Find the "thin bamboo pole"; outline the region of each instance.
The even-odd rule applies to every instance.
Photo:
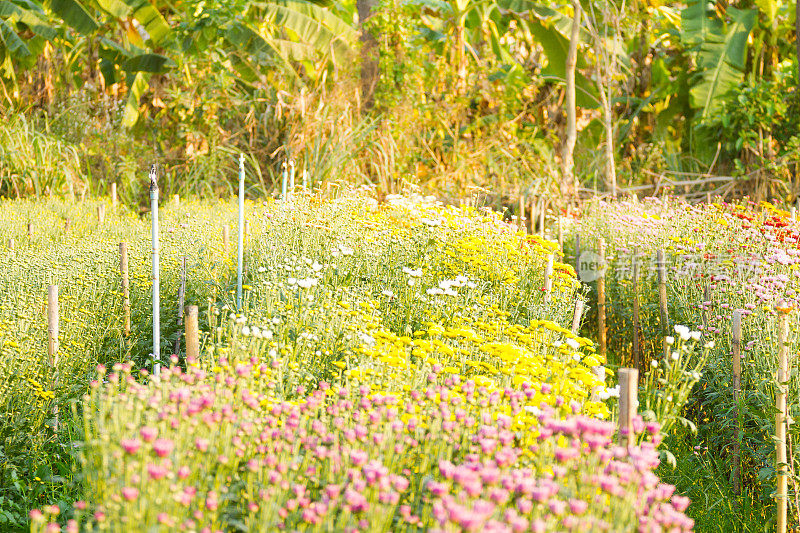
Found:
[[[640,355],[639,336],[640,324],[638,291],[639,279],[638,248],[634,248],[634,252],[632,269],[633,279],[633,326],[632,349],[632,359],[633,367],[638,371],[640,368]]]
[[[618,378],[620,390],[619,407],[619,441],[621,446],[631,446],[635,444],[635,440],[633,434],[633,420],[638,408],[638,369],[632,368],[619,368]]]
[[[103,223],[104,225],[105,215],[105,204],[99,204],[97,207],[97,215],[98,223],[102,225]]]
[[[666,284],[667,278],[665,255],[664,249],[659,249],[657,252],[657,267],[658,281],[659,301],[660,319],[662,331],[662,334],[666,335],[668,331],[669,327],[668,305]]]
[[[58,285],[50,285],[48,288],[48,350],[49,364],[55,373],[58,362],[59,338],[59,312],[58,289]]]
[[[111,193],[112,209],[116,210],[118,201],[117,194],[117,184],[112,182],[111,187]]]
[[[787,505],[788,501],[787,486],[788,479],[786,441],[787,400],[789,373],[789,365],[788,361],[789,351],[788,335],[789,325],[789,314],[779,309],[785,307],[785,303],[779,303],[778,342],[778,365],[776,378],[778,383],[778,390],[776,400],[777,413],[775,417],[776,449],[776,462],[777,482],[776,491],[777,517],[777,533],[785,533],[787,529]]]
[[[128,257],[127,242],[119,242],[120,266],[121,281],[123,301],[123,333],[126,338],[130,336],[131,324],[130,295],[129,288]]]
[[[282,192],[281,199],[286,199],[287,194],[288,178],[288,166],[285,160],[282,165]]]
[[[518,226],[524,233],[528,232],[526,212],[526,198],[525,194],[520,194],[519,199],[519,206],[518,219],[519,221]]]
[[[237,276],[236,301],[237,311],[241,309],[242,299],[242,290],[244,231],[244,181],[245,177],[244,160],[244,155],[240,153],[239,164],[238,215],[238,233],[237,256]],[[292,160],[292,186],[294,179],[294,163]]]
[[[536,197],[532,196],[529,200],[529,216],[528,221],[529,229],[529,233],[533,235],[536,231],[537,209],[537,202]]]
[[[198,321],[198,306],[192,305],[186,308],[185,334],[186,340],[186,355],[187,361],[197,360],[199,357],[199,344]]]
[[[742,327],[742,314],[741,310],[734,310],[732,317],[732,366],[733,370],[732,383],[734,410],[734,414],[736,421],[736,436],[733,443],[732,457],[733,457],[732,481],[733,489],[735,494],[739,494],[741,489],[740,478],[740,433],[741,429],[739,426],[739,398],[741,390],[741,349]]]
[[[58,383],[58,361],[60,318],[59,315],[58,285],[50,285],[48,288],[48,306],[47,310],[48,322],[48,353],[49,361],[53,374],[52,387],[54,391]],[[58,428],[58,405],[53,406],[53,412],[55,420],[55,427]]]
[[[540,216],[539,225],[539,236],[543,238],[545,233],[546,218],[547,208],[547,204],[544,197],[542,197],[541,202],[541,207],[539,211]]]
[[[597,281],[598,315],[598,330],[599,352],[603,359],[605,359],[607,352],[606,325],[606,305],[605,282],[605,270],[604,266],[605,258],[605,241],[601,238],[598,244],[598,253],[600,260],[600,266],[601,270]]]
[[[158,211],[159,205],[159,191],[157,181],[156,166],[152,165],[150,172],[150,191],[152,226],[152,233],[151,237],[152,243],[152,328],[153,372],[157,377],[160,373],[160,262],[159,227]]]

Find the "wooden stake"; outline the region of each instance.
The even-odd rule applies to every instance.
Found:
[[[599,239],[598,254],[600,258],[601,266],[600,264],[601,271],[597,281],[598,313],[598,330],[599,352],[603,359],[606,357],[607,350],[606,329],[606,306],[605,283],[605,270],[604,266],[605,258],[605,242],[603,238]]]
[[[127,242],[120,242],[119,244],[121,281],[123,301],[123,335],[127,338],[130,334],[131,323],[130,300],[129,286],[128,263],[128,257]]]
[[[776,379],[778,383],[778,390],[776,400],[777,413],[775,418],[776,448],[776,463],[777,480],[776,493],[777,515],[777,533],[785,533],[787,529],[787,505],[788,501],[787,486],[788,480],[786,442],[787,398],[787,394],[789,375],[789,366],[788,362],[789,348],[788,341],[789,313],[779,310],[778,337],[778,365]],[[779,303],[777,307],[785,307],[786,303]]]
[[[100,203],[97,207],[97,217],[99,224],[103,224],[104,223],[105,215],[105,205]]]
[[[198,322],[198,307],[194,305],[186,307],[185,333],[186,341],[186,355],[187,361],[197,360],[199,357],[199,345]]]
[[[519,210],[518,214],[519,226],[522,231],[526,233],[528,232],[527,223],[526,212],[526,196],[522,193],[519,198]]]
[[[551,302],[552,294],[552,287],[554,264],[554,257],[555,253],[550,253],[545,267],[544,280],[544,300],[547,305]]]
[[[631,446],[635,444],[635,439],[633,435],[633,420],[638,408],[638,369],[632,368],[619,368],[618,378],[620,390],[619,407],[619,441],[621,446]]]
[[[180,284],[178,294],[178,302],[177,325],[179,326],[183,325],[184,317],[184,309],[186,285],[186,256],[182,256],[181,261]],[[175,340],[173,353],[177,355],[180,350],[180,336]]]
[[[180,205],[180,197],[178,194],[174,194],[172,198],[173,208],[178,208]]]
[[[577,334],[580,326],[584,307],[584,301],[580,298],[578,298],[575,303],[573,319],[572,323],[571,330],[573,334]]]
[[[11,239],[8,239],[8,247],[10,251],[14,251],[15,249],[15,241],[13,238],[9,238]]]
[[[667,277],[666,268],[665,253],[663,249],[659,249],[657,252],[657,267],[658,279],[659,305],[662,334],[666,335],[669,328],[668,303],[667,298],[666,281]]]
[[[111,194],[112,210],[116,210],[118,201],[117,198],[117,184],[112,182],[111,187]]]
[[[742,314],[741,310],[734,310],[732,317],[732,361],[733,373],[732,380],[734,411],[734,417],[736,420],[736,437],[733,443],[733,450],[732,454],[733,458],[732,481],[734,493],[738,495],[741,489],[740,480],[740,447],[739,445],[741,428],[739,426],[738,399],[739,400],[741,385],[741,362]]]
[[[633,326],[632,349],[632,359],[633,367],[638,371],[640,367],[640,357],[639,334],[640,322],[638,292],[639,277],[638,252],[638,248],[634,248],[634,252],[632,269],[633,277]]]
[[[228,225],[223,225],[222,231],[223,247],[223,258],[227,258],[229,253],[229,235],[230,229]]]

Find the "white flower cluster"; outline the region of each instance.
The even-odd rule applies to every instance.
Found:
[[[462,287],[475,288],[477,285],[464,275],[458,275],[454,280],[447,279],[439,281],[438,286],[426,290],[427,295],[441,295],[456,296],[458,293],[452,288],[460,288]]]
[[[613,397],[619,399],[620,391],[619,385],[616,386],[611,388],[604,388],[598,391],[598,396],[602,402],[608,399]]]
[[[696,341],[701,338],[701,332],[697,331],[691,331],[687,326],[681,325],[675,325],[674,328],[675,331],[680,337],[683,341],[688,341],[690,338]],[[668,343],[673,344],[670,341],[671,337],[668,337],[667,340]]]

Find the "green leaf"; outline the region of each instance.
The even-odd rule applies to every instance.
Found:
[[[686,7],[681,11],[681,41],[686,48],[695,48],[705,42],[709,34],[718,35],[722,34],[723,28],[723,24],[721,20],[714,15],[713,10],[709,9],[707,0],[689,0]]]
[[[170,32],[170,28],[167,22],[158,10],[147,0],[125,0],[134,10],[133,16],[144,28],[148,34],[151,41],[155,44],[159,44]]]
[[[122,0],[96,0],[99,6],[110,15],[118,19],[127,18],[133,8]]]
[[[139,72],[160,73],[175,67],[175,63],[169,58],[160,54],[150,53],[146,53],[135,56],[128,59],[121,64],[121,69],[132,72]]]
[[[564,82],[566,78],[566,59],[569,46],[569,41],[554,28],[545,26],[537,20],[530,20],[528,28],[544,50],[549,64],[542,71],[542,76]],[[596,86],[582,74],[576,70],[575,74],[576,90],[576,104],[581,107],[592,108],[596,107],[598,102],[596,95]]]
[[[732,7],[727,10],[733,20],[725,33],[707,33],[698,55],[698,69],[702,76],[702,81],[691,89],[691,103],[694,108],[701,109],[701,117],[705,118],[720,109],[722,96],[743,81],[748,37],[755,23],[757,14],[755,10],[740,10]]]
[[[150,74],[143,72],[138,72],[135,76],[130,88],[124,111],[122,122],[122,126],[127,129],[133,128],[139,119],[139,104],[141,96],[147,91]]]
[[[48,40],[53,40],[57,37],[58,33],[57,29],[47,22],[38,12],[24,8],[6,0],[0,1],[0,18],[4,18],[25,24],[36,34]]]
[[[83,34],[88,35],[94,32],[99,28],[98,24],[86,9],[76,0],[46,0],[45,4],[47,8],[60,18],[68,25]]]
[[[27,46],[19,37],[14,29],[4,20],[0,19],[0,37],[5,45],[5,47],[10,53],[10,55],[20,58],[25,58],[30,57],[31,53]]]

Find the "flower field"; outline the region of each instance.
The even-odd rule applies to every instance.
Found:
[[[687,332],[674,333],[673,324],[685,324],[703,333],[699,341],[709,347],[705,359],[690,362],[703,366],[702,375],[677,421],[675,435],[666,446],[679,456],[675,482],[694,498],[707,498],[707,506],[717,502],[732,518],[723,529],[763,531],[764,523],[774,528],[776,477],[776,398],[779,391],[778,368],[778,318],[788,314],[789,332],[786,342],[789,350],[788,409],[786,421],[788,452],[787,464],[789,524],[797,524],[800,511],[797,468],[800,454],[794,445],[800,435],[792,423],[800,414],[800,383],[794,362],[797,354],[797,311],[800,294],[797,271],[800,260],[800,227],[787,211],[768,203],[737,202],[690,205],[670,200],[652,198],[641,201],[590,204],[580,219],[569,222],[567,249],[574,250],[576,235],[580,235],[583,249],[595,251],[601,238],[606,242],[606,316],[609,362],[632,366],[633,320],[633,299],[638,296],[640,308],[639,340],[642,347],[641,370],[654,369],[648,383],[659,384],[657,373],[670,363],[670,351],[661,345],[665,335],[688,336]],[[736,310],[742,315],[741,364],[741,393],[734,394],[732,321]],[[659,305],[657,250],[664,250],[667,275],[668,323],[662,321]],[[584,323],[586,335],[597,335],[596,305]],[[714,488],[712,496],[696,480],[706,474]],[[639,262],[640,280],[634,285],[632,262]],[[700,521],[709,520],[701,508],[689,513]],[[591,283],[590,303],[595,297],[596,283]],[[640,409],[646,419],[654,414]],[[668,390],[663,381],[658,389]]]
[[[161,373],[152,375],[150,245],[147,221],[116,207],[98,217],[98,203],[6,203],[0,222],[7,253],[2,256],[2,360],[2,528],[41,531],[230,531],[234,530],[401,531],[546,531],[691,530],[694,522],[684,513],[690,501],[656,476],[663,433],[658,421],[634,417],[635,445],[617,446],[617,388],[593,342],[570,331],[576,300],[585,296],[572,267],[555,260],[551,292],[545,292],[545,266],[557,243],[522,233],[490,211],[446,206],[416,197],[393,197],[384,205],[351,190],[332,200],[305,193],[283,202],[247,203],[244,292],[240,310],[235,303],[235,246],[223,243],[222,225],[234,226],[234,203],[168,203],[161,211]],[[200,308],[200,357],[186,357],[177,301],[185,256],[185,303]],[[57,357],[47,357],[47,286],[58,284],[61,324]],[[126,241],[129,253],[131,330],[125,335],[118,243]]]

